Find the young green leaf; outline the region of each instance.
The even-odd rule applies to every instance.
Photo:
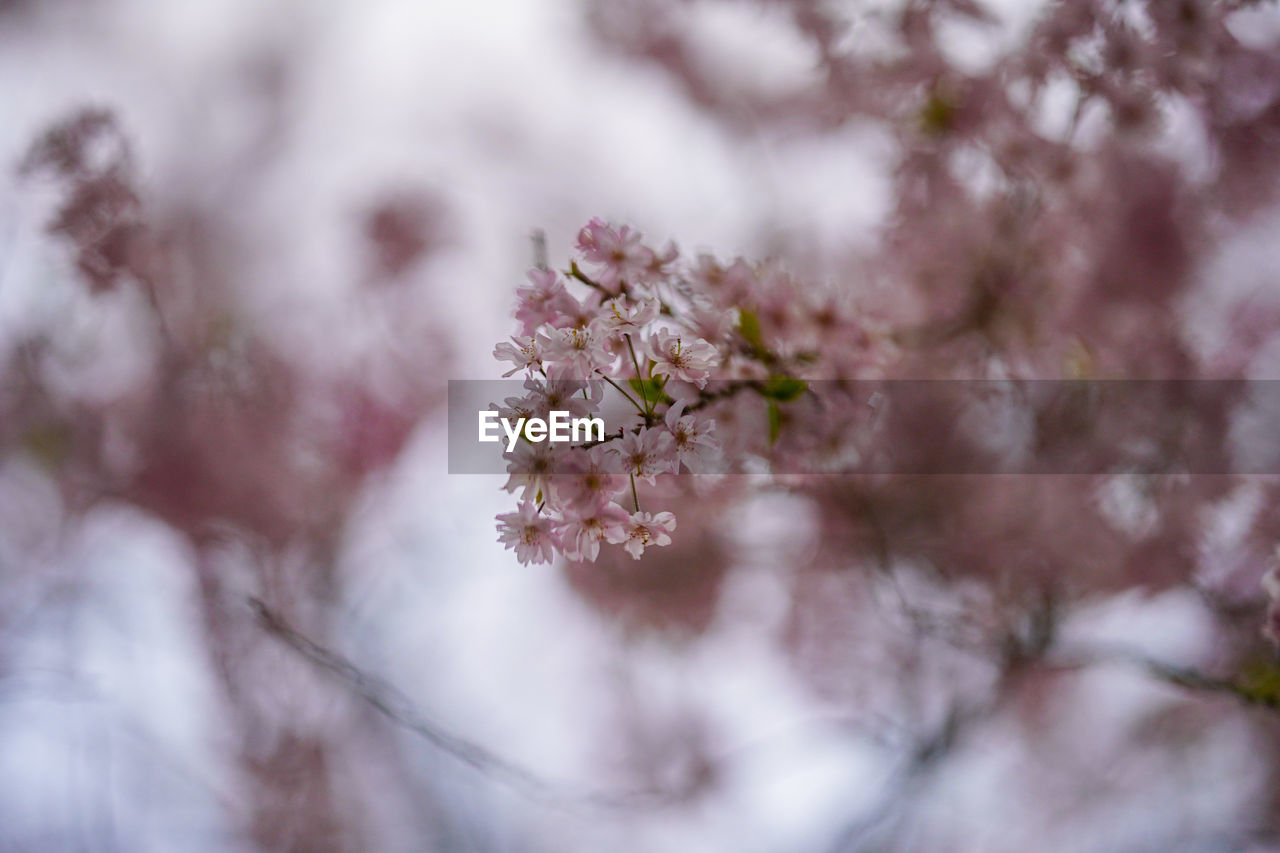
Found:
[[[652,404],[659,402],[673,402],[663,391],[665,376],[659,376],[652,379],[641,380],[634,378],[629,379],[629,384],[634,391]]]
[[[807,390],[807,383],[799,379],[783,376],[772,376],[764,384],[760,393],[766,398],[780,402],[788,402],[797,398]]]
[[[747,309],[739,309],[739,332],[749,345],[757,349],[765,349],[758,317],[754,312]]]

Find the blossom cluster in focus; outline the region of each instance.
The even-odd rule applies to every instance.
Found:
[[[674,514],[649,504],[661,501],[663,481],[677,474],[721,473],[725,456],[768,451],[777,439],[780,401],[794,400],[806,387],[801,376],[811,374],[819,359],[849,351],[851,339],[838,315],[853,311],[824,291],[799,287],[788,275],[770,264],[722,263],[705,254],[689,262],[672,243],[660,249],[646,244],[638,231],[593,219],[577,234],[577,255],[563,272],[539,266],[517,292],[517,334],[496,346],[493,356],[509,366],[503,376],[524,376],[524,393],[495,406],[504,419],[546,417],[550,411],[565,411],[574,418],[598,415],[610,397],[625,401],[629,419],[598,441],[571,445],[521,441],[505,455],[509,477],[505,488],[520,498],[516,511],[498,516],[500,538],[525,563],[550,562],[557,553],[578,561],[596,561],[603,545],[619,545],[638,560],[647,548],[668,545],[677,526]],[[759,429],[725,429],[748,420],[741,403],[749,399],[762,419]]]

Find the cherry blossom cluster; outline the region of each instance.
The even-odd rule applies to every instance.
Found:
[[[677,521],[671,512],[649,512],[646,504],[661,500],[672,476],[749,470],[744,460],[848,455],[846,425],[860,417],[835,399],[803,407],[808,378],[854,378],[874,371],[892,350],[888,337],[877,333],[847,292],[799,282],[775,263],[721,262],[706,253],[685,261],[674,244],[654,249],[636,230],[593,219],[577,234],[577,255],[563,272],[539,266],[517,292],[517,334],[496,346],[494,357],[510,366],[503,376],[524,376],[524,393],[495,406],[504,419],[545,418],[553,410],[575,418],[599,415],[613,404],[627,413],[603,440],[570,446],[522,440],[507,452],[507,491],[520,494],[519,510],[498,516],[500,537],[522,562],[548,562],[559,552],[572,560],[595,561],[603,543],[620,545],[637,560],[648,547],[668,544]],[[784,422],[803,418],[804,428],[782,436]]]
[[[720,448],[712,437],[716,421],[689,408],[703,409],[701,392],[724,361],[722,346],[736,320],[730,312],[689,296],[675,267],[679,254],[672,244],[660,251],[642,244],[639,232],[593,220],[577,235],[580,255],[563,275],[544,267],[530,271],[527,285],[518,290],[518,334],[495,348],[494,356],[513,365],[504,375],[525,374],[525,395],[507,398],[498,408],[503,417],[544,417],[557,409],[578,418],[600,414],[607,388],[627,402],[633,416],[603,441],[567,446],[523,440],[507,453],[508,491],[520,493],[518,511],[498,516],[500,538],[525,563],[550,562],[558,552],[573,560],[596,561],[603,543],[620,545],[637,560],[648,547],[668,545],[676,525],[674,513],[642,511],[637,482],[653,486],[659,477],[708,470]]]

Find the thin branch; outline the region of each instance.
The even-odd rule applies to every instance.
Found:
[[[1047,655],[1044,663],[1061,668],[1078,668],[1110,664],[1123,664],[1139,669],[1152,678],[1192,691],[1227,695],[1245,704],[1275,712],[1280,710],[1280,693],[1256,689],[1242,676],[1222,676],[1212,675],[1194,668],[1181,666],[1154,659],[1140,652],[1120,647],[1097,647],[1081,649],[1065,655]]]
[[[259,599],[251,597],[248,601],[261,628],[346,687],[371,708],[396,725],[422,738],[447,755],[532,800],[565,809],[584,808],[628,810],[663,807],[683,801],[694,792],[697,780],[692,778],[684,786],[673,788],[648,787],[621,791],[592,790],[553,781],[517,764],[423,716],[404,695],[387,682],[365,672],[345,657],[320,645],[295,629]]]
[[[607,376],[600,374],[603,379],[610,385],[620,392],[637,410],[639,414],[648,417],[648,413],[640,405],[637,401],[633,398],[619,385]]]

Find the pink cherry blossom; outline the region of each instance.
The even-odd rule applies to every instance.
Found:
[[[712,467],[718,455],[719,445],[712,436],[716,425],[715,421],[710,419],[701,419],[694,415],[682,415],[688,400],[680,400],[671,406],[664,417],[664,422],[672,436],[676,463],[672,470],[678,470],[678,465],[683,464],[693,472],[706,471]]]
[[[670,544],[671,538],[669,534],[676,529],[676,519],[673,513],[664,511],[652,515],[647,512],[637,512],[630,516],[629,521],[619,529],[614,530],[607,540],[614,544],[622,544],[624,548],[633,558],[638,560],[647,546],[664,546]]]
[[[490,409],[496,409],[500,417],[508,420],[513,423],[522,418],[526,419],[531,417],[540,416],[537,410],[542,402],[540,397],[531,394],[522,397],[512,396],[504,399],[504,405],[500,406],[490,405]]]
[[[604,304],[601,317],[606,328],[622,333],[637,333],[658,318],[660,311],[660,306],[658,300],[651,298],[629,299],[622,296],[610,300]]]
[[[671,274],[671,269],[679,257],[679,249],[673,242],[669,242],[661,251],[647,249],[648,259],[646,272],[649,280],[663,281]]]
[[[551,497],[552,476],[562,452],[557,449],[556,445],[546,442],[536,444],[523,441],[511,452],[503,455],[508,460],[507,469],[509,476],[504,488],[507,492],[513,492],[520,488],[522,500],[538,499],[546,500]]]
[[[627,478],[621,474],[618,459],[604,444],[589,448],[574,448],[567,452],[554,477],[554,487],[559,507],[581,511],[606,503],[627,487]]]
[[[662,329],[656,333],[649,343],[649,351],[654,361],[653,374],[692,383],[700,388],[704,387],[714,367],[720,362],[720,353],[715,347],[706,341]]]
[[[727,267],[721,265],[713,256],[706,254],[699,254],[696,265],[689,275],[697,291],[715,296],[723,304],[732,304],[747,295],[753,288],[755,281],[755,273],[747,263],[740,258],[736,259]]]
[[[602,317],[600,293],[592,291],[580,299],[572,295],[565,289],[560,294],[553,299],[549,305],[553,318],[549,323],[557,328],[572,328],[583,329]]]
[[[585,260],[595,265],[595,280],[604,287],[613,288],[620,283],[638,282],[643,278],[652,258],[652,253],[640,244],[643,235],[625,225],[617,229],[595,217],[578,233],[577,245]]]
[[[497,515],[499,538],[508,550],[514,548],[518,561],[524,564],[550,563],[553,559],[557,542],[553,532],[553,521],[547,516],[540,513],[532,501],[526,500],[521,502],[516,512]]]
[[[566,516],[559,526],[558,531],[565,554],[571,560],[594,562],[598,557],[601,541],[624,542],[631,519],[627,512],[616,503],[606,502],[589,507],[584,514]]]
[[[697,335],[710,342],[722,342],[739,323],[736,309],[721,309],[704,298],[695,299],[686,313],[687,318],[683,324]]]
[[[555,378],[546,380],[531,377],[525,380],[524,386],[530,393],[522,398],[508,398],[505,402],[510,406],[517,417],[536,417],[546,419],[553,410],[568,412],[571,418],[589,417],[595,414],[603,396],[601,382],[588,382],[578,379]]]
[[[650,428],[643,429],[636,433],[629,433],[615,443],[611,450],[618,456],[625,472],[650,484],[654,483],[657,474],[672,470],[674,463],[674,442],[670,433],[662,429]]]
[[[554,321],[560,313],[559,305],[561,300],[569,295],[554,270],[536,268],[529,271],[527,276],[531,284],[517,288],[518,303],[515,316],[521,327],[523,336],[532,336],[540,325]]]
[[[596,322],[584,328],[551,329],[548,333],[538,335],[537,342],[541,349],[544,368],[551,378],[588,379],[595,371],[607,369],[615,362],[615,357],[606,347],[608,336],[605,329]]]
[[[508,361],[516,365],[511,369],[503,374],[504,378],[526,369],[540,369],[542,364],[534,339],[529,336],[511,337],[510,342],[499,342],[492,353],[498,361]]]

